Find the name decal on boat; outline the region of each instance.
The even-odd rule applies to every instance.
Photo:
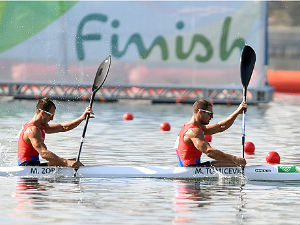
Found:
[[[273,172],[269,169],[255,169],[255,172]]]
[[[204,168],[198,167],[200,168],[195,168],[195,170],[194,174],[212,174],[221,173],[225,175],[237,175],[241,174],[241,168],[237,167],[236,168],[228,167],[223,167],[217,168],[211,167],[202,167]]]
[[[50,174],[54,172],[55,172],[55,168],[51,167],[53,168],[47,167],[42,167],[40,168],[31,168],[30,173],[33,174]]]

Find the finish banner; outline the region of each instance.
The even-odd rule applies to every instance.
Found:
[[[0,51],[1,81],[63,83],[91,83],[99,63],[110,54],[112,58],[111,72],[105,84],[113,85],[172,86],[197,87],[213,86],[220,87],[240,87],[240,54],[245,43],[253,47],[256,52],[257,59],[250,87],[261,87],[265,85],[265,77],[264,70],[266,46],[266,2],[252,1],[237,1],[161,2],[157,1],[149,2],[145,1],[139,2],[103,2],[93,1],[89,2],[59,1],[27,1],[11,2],[0,2]]]

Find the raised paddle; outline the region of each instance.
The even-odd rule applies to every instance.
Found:
[[[256,59],[256,55],[255,51],[250,47],[251,46],[245,45],[242,51],[241,57],[240,72],[241,76],[241,80],[243,87],[243,101],[246,102],[247,92],[247,88],[250,81],[253,70],[255,65]],[[243,130],[242,139],[243,152],[242,154],[244,159],[245,138],[245,115],[245,111],[243,111]]]
[[[110,68],[111,62],[111,56],[109,55],[100,65],[98,68],[94,81],[92,88],[92,95],[90,100],[89,107],[93,108],[92,107],[96,93],[102,86],[108,74]],[[85,125],[83,131],[80,146],[79,153],[78,151],[77,161],[81,160],[80,159],[80,156],[87,128],[90,116],[90,114],[87,115],[87,116]]]

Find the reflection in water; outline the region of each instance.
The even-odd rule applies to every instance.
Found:
[[[78,202],[78,200],[65,198],[66,194],[71,194],[77,191],[73,188],[68,189],[67,187],[62,190],[55,190],[58,188],[58,184],[61,183],[74,185],[78,187],[79,179],[63,179],[57,180],[49,179],[27,178],[18,178],[16,185],[16,191],[14,196],[17,201],[16,211],[22,212],[22,214],[26,213],[30,213],[33,208],[36,210],[45,210],[50,208],[49,203],[51,202],[60,203],[64,203],[66,202],[71,203]],[[54,193],[61,193],[62,197],[58,196],[54,196]]]
[[[209,199],[211,199],[210,195],[211,195],[210,191],[207,187],[203,186],[201,188],[201,181],[190,181],[186,180],[188,181],[177,181],[177,192],[175,200],[176,209],[177,215],[174,222],[176,224],[182,224],[191,223],[196,220],[195,219],[195,218],[188,217],[190,211],[192,211],[191,207],[193,207],[195,202],[198,208],[199,207],[203,207],[206,205],[210,204]]]
[[[182,180],[176,181],[177,185],[177,192],[175,200],[176,210],[177,215],[174,221],[175,224],[190,224],[194,223],[200,219],[201,215],[203,218],[203,212],[204,208],[215,207],[212,205],[217,204],[213,200],[217,195],[230,196],[234,197],[238,195],[239,202],[237,204],[237,212],[236,216],[239,224],[243,224],[244,218],[244,210],[245,206],[243,189],[245,185],[245,180],[241,179],[220,179],[216,181],[208,180],[195,181],[193,180]],[[199,214],[199,218],[195,218],[194,213],[196,209]],[[231,191],[235,188],[235,192]],[[220,201],[218,204],[221,204],[221,199]]]
[[[38,178],[19,178],[17,182],[17,186],[16,189],[18,193],[21,192],[31,190],[37,190],[44,191],[46,190],[45,185],[40,185],[39,181],[38,183]],[[28,195],[28,192],[27,193]]]
[[[41,184],[40,184],[38,179],[32,178],[18,178],[16,185],[16,191],[14,197],[16,200],[16,205],[15,212],[12,216],[12,217],[17,219],[22,218],[34,218],[35,216],[35,209],[40,210],[46,210],[50,208],[46,205],[48,204],[43,204],[44,201],[48,196],[47,190],[54,187]]]
[[[209,188],[208,190],[206,186],[201,188],[201,181],[177,181],[178,185],[177,190],[176,205],[180,206],[183,205],[187,204],[186,200],[190,201],[194,201],[197,202],[197,207],[202,207],[208,204],[207,200],[210,199],[210,195]]]
[[[43,202],[43,199],[48,196],[47,190],[51,188],[53,188],[53,186],[49,185],[40,184],[38,179],[36,178],[20,178],[17,180],[15,197],[17,200],[17,204],[18,202],[17,209],[19,210],[23,210],[27,208],[32,206],[35,203],[39,202]],[[39,209],[46,209],[47,207],[48,206],[41,204],[37,205]]]
[[[48,186],[39,183],[39,180],[36,178],[19,178],[17,181],[16,189],[16,193],[15,197],[20,201],[17,202],[22,204],[28,200],[31,201],[41,201],[43,196],[44,197],[47,196],[47,189],[51,188],[51,186],[46,187]]]
[[[72,214],[72,208],[69,207],[69,205],[78,205],[78,202],[80,202],[80,194],[79,179],[72,178],[72,179],[61,178],[57,179],[47,179],[25,178],[18,178],[16,181],[16,190],[14,196],[16,205],[11,215],[18,223],[16,224],[23,224],[23,221],[31,221],[38,218],[42,218],[44,222],[51,218],[50,220],[59,220],[63,219],[66,215],[59,213],[49,214],[49,212],[55,211],[68,213]]]
[[[245,183],[241,183],[240,187],[240,191],[239,202],[237,205],[238,210],[237,217],[239,221],[238,225],[239,224],[243,224],[243,223],[245,220],[246,219],[245,216],[246,215],[245,210],[246,202],[245,204],[244,198],[245,192],[243,191],[244,189]]]

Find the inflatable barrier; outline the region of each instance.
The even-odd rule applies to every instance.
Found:
[[[267,73],[269,85],[273,87],[277,92],[294,93],[300,94],[300,71],[295,71],[279,70],[281,71],[268,70],[268,73]]]

